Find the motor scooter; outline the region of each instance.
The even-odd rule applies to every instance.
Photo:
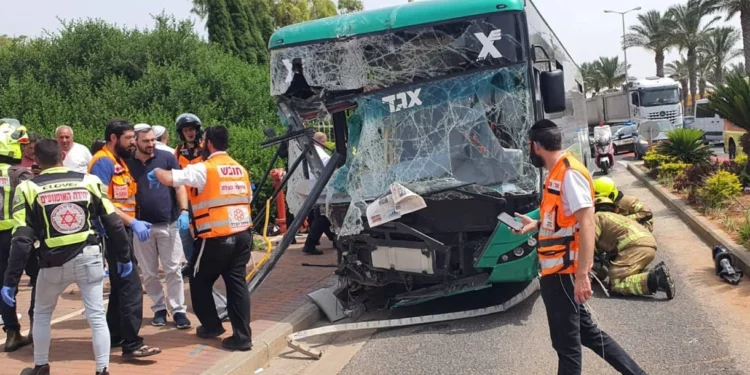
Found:
[[[605,174],[609,174],[610,169],[614,166],[614,148],[612,140],[612,134],[609,125],[601,125],[594,128],[595,158],[596,166],[602,170]]]

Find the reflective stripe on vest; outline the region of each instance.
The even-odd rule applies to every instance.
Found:
[[[569,154],[564,154],[556,163],[550,171],[545,182],[543,197],[540,208],[540,215],[541,225],[538,236],[538,249],[539,263],[542,269],[542,276],[554,274],[570,274],[576,272],[578,264],[578,248],[579,226],[574,215],[565,215],[562,202],[561,193],[566,171],[572,169],[581,173],[590,183],[592,202],[594,198],[593,182],[587,169]]]
[[[216,154],[204,162],[206,169],[206,185],[199,194],[196,189],[189,189],[189,198],[193,215],[193,221],[191,227],[194,236],[201,238],[210,238],[226,236],[244,231],[250,228],[252,223],[250,203],[252,195],[248,173],[241,165],[225,154]]]
[[[198,155],[192,159],[189,159],[183,155],[181,151],[186,148],[185,143],[178,145],[175,150],[174,154],[178,161],[178,164],[184,169],[188,165],[193,164],[197,164],[203,161],[203,157],[199,156],[202,149],[202,141],[196,148],[194,152]]]
[[[137,191],[137,185],[135,180],[132,176],[126,163],[122,162],[111,153],[106,146],[96,153],[89,164],[89,174],[92,167],[100,158],[106,158],[112,161],[115,167],[115,172],[110,179],[107,192],[110,199],[114,206],[127,215],[133,218],[136,216],[136,200],[135,196]]]
[[[6,164],[0,164],[0,194],[2,194],[3,204],[0,219],[0,231],[11,230],[14,226],[14,221],[12,215],[12,197],[14,193],[11,189],[12,188],[9,173],[10,165]]]

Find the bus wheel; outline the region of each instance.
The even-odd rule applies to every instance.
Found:
[[[728,155],[730,160],[734,160],[736,157],[736,147],[735,143],[733,139],[730,139],[728,149]]]

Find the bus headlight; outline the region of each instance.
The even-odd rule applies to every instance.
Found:
[[[514,248],[513,253],[515,256],[520,258],[524,253],[524,249],[521,247],[519,247],[515,249]]]

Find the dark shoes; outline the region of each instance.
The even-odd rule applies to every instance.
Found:
[[[167,322],[167,311],[165,310],[161,310],[156,312],[155,311],[155,315],[151,323],[152,326],[161,327],[161,326],[165,326]]]
[[[205,339],[215,338],[220,336],[226,332],[226,331],[227,330],[222,327],[218,327],[220,328],[213,330],[209,330],[207,329],[203,326],[199,326],[196,331],[196,335],[201,338],[207,338]]]
[[[234,350],[241,351],[248,351],[252,349],[252,341],[244,341],[240,340],[234,336],[229,337],[222,340],[222,346],[226,349],[236,351]]]
[[[662,291],[666,293],[669,300],[673,299],[675,295],[676,291],[676,287],[674,282],[669,273],[669,271],[663,261],[655,266],[655,268],[648,274],[648,282],[649,286],[655,286],[654,291]]]
[[[188,263],[187,263],[182,266],[181,273],[183,277],[184,278],[188,278],[192,277],[193,271],[193,267]]]
[[[176,326],[179,329],[188,329],[191,327],[191,323],[189,319],[187,317],[185,313],[175,313],[173,318]]]
[[[7,336],[5,344],[5,352],[12,352],[17,350],[32,343],[32,341],[28,338],[21,335],[20,331],[16,330],[7,330]]]
[[[323,253],[322,251],[314,247],[312,249],[304,248],[303,247],[302,252],[308,255],[322,255]]]
[[[96,375],[110,375],[110,373],[109,373],[107,368],[105,368],[101,371],[96,373]]]
[[[49,375],[50,373],[50,367],[47,363],[46,365],[40,366],[36,366],[33,368],[27,368],[23,370],[22,369],[21,375]]]

